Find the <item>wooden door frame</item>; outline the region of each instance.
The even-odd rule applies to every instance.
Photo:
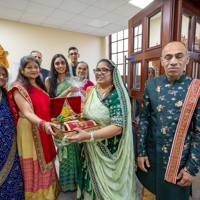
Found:
[[[155,0],[151,4],[137,14],[131,19],[129,21],[129,43],[128,50],[129,48],[128,54],[129,58],[134,55],[134,61],[129,61],[128,74],[128,88],[129,96],[134,98],[135,97],[140,96],[140,101],[142,96],[143,92],[144,85],[147,77],[147,62],[148,60],[157,58],[161,56],[161,52],[164,46],[169,43],[172,39],[172,29],[173,9],[172,9],[174,2],[174,0],[165,0],[161,1],[159,0]],[[160,11],[161,10],[162,11],[161,30],[161,35],[160,44],[150,48],[148,47],[149,39],[149,18]],[[137,62],[141,60],[141,67],[142,65],[141,74],[140,91],[137,90],[139,89],[132,88],[132,84],[131,78],[133,73],[132,69],[133,63]],[[141,22],[142,24],[142,50],[139,52],[133,52],[133,33],[134,27],[140,24]],[[160,75],[164,74],[164,68],[160,66]],[[167,22],[166,18],[170,18]]]

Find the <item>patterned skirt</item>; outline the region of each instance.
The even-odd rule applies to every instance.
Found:
[[[55,166],[51,168],[51,169],[44,173],[42,173],[37,156],[35,147],[31,130],[31,126],[30,122],[26,119],[22,118],[20,118],[17,125],[17,142],[20,161],[22,172],[23,179],[24,183],[25,199],[28,200],[53,200],[57,199],[60,191],[60,187],[56,172]]]
[[[64,147],[67,148],[67,158],[63,158],[62,156],[62,161],[59,161],[59,177],[61,188],[63,192],[72,191],[73,191],[77,189],[78,175],[78,171],[80,164],[79,158],[80,150],[80,145],[77,143],[68,144],[68,145]],[[63,154],[64,148],[60,150],[59,147],[61,145],[61,141],[57,138],[53,140],[58,148],[58,151],[62,151],[62,155]]]

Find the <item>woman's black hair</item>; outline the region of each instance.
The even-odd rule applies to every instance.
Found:
[[[154,78],[153,76],[154,79],[155,76],[155,69],[153,67],[149,67],[148,69],[152,69],[153,71]]]
[[[89,78],[89,66],[86,62],[82,61],[78,62],[76,69],[78,66],[78,65],[82,63],[86,65],[88,71],[87,78],[88,80]]]
[[[22,74],[22,70],[24,70],[28,64],[28,63],[32,61],[34,62],[40,67],[39,61],[34,57],[30,55],[26,56],[25,56],[21,58],[20,62],[20,66],[18,74],[17,79],[16,81],[20,81],[25,85],[28,90],[28,91],[32,93],[31,86],[30,82],[28,78]],[[35,80],[36,84],[42,89],[45,91],[47,91],[45,86],[39,74],[38,76]]]
[[[51,63],[50,74],[49,73],[50,77],[49,79],[50,85],[49,94],[51,98],[55,98],[56,97],[57,83],[58,74],[56,70],[55,69],[54,63],[57,58],[62,57],[64,60],[66,64],[66,70],[65,72],[66,76],[70,76],[69,70],[69,66],[67,61],[65,57],[66,56],[64,56],[61,54],[56,54],[52,59]]]
[[[8,71],[5,66],[1,63],[0,64],[0,69],[3,69],[4,70],[6,74],[6,78],[8,78]],[[2,92],[3,92],[7,99],[8,99],[7,91],[6,87],[1,87]]]
[[[105,59],[101,59],[97,64],[96,69],[98,65],[102,62],[106,63],[106,65],[111,71],[111,76],[113,79],[113,74],[115,67],[116,66],[113,66],[111,62],[109,60]],[[107,95],[102,99],[102,102],[106,100],[112,93],[115,89],[115,88],[114,84],[112,88]]]

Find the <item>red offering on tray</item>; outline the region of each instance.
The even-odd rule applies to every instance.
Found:
[[[78,131],[72,130],[77,127],[87,131],[100,129],[100,124],[97,123],[91,120],[84,120],[83,116],[81,112],[81,97],[79,96],[72,96],[74,97],[56,98],[50,99],[50,109],[51,121],[61,126],[58,128],[52,127],[53,129],[61,139],[66,135],[71,136],[72,136],[78,133],[76,132]],[[57,120],[56,118],[61,115],[62,115],[62,119],[61,120]]]

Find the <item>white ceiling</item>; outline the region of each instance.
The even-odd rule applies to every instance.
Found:
[[[15,21],[36,25],[49,27],[71,31],[103,37],[112,33],[128,28],[128,20],[138,13],[141,9],[128,3],[129,0],[0,0],[0,18]],[[98,26],[102,26],[99,29]]]

